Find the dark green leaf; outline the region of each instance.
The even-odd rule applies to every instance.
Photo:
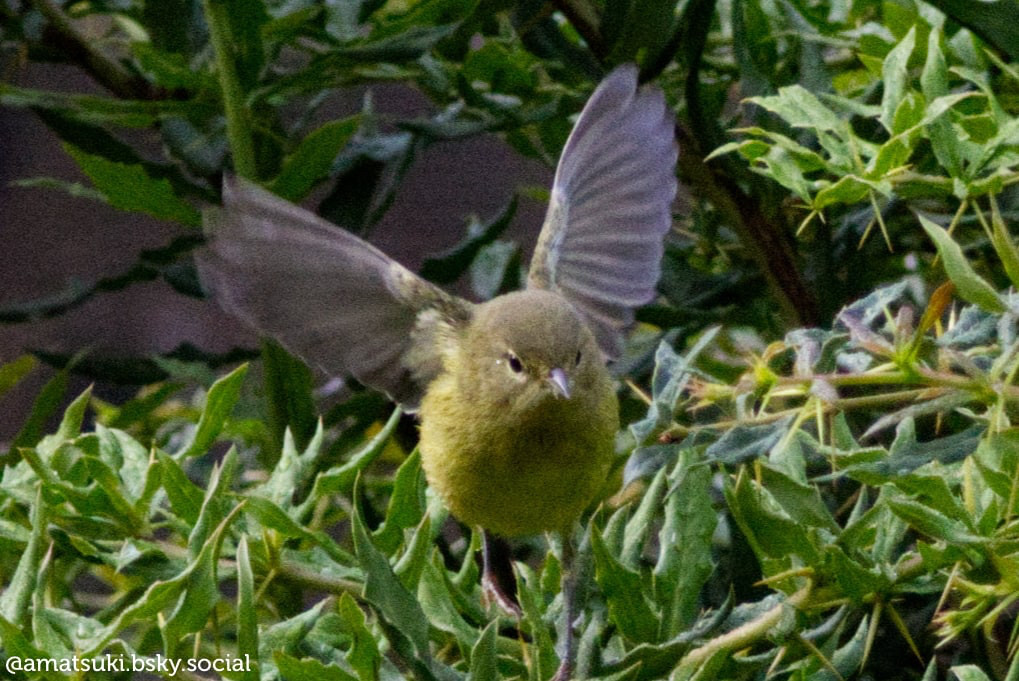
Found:
[[[317,182],[328,176],[338,155],[358,130],[361,123],[360,117],[355,116],[339,120],[327,122],[304,137],[294,151],[286,159],[280,173],[270,185],[271,191],[290,201],[299,201],[312,189]]]
[[[757,425],[738,425],[725,431],[722,436],[708,447],[706,454],[710,459],[733,465],[764,456],[785,436],[793,422],[793,417],[791,416],[774,422]]]
[[[599,531],[590,532],[595,566],[595,578],[606,601],[610,619],[619,629],[621,634],[634,643],[655,641],[660,627],[660,615],[654,611],[646,596],[644,586],[640,574],[631,568],[627,567],[611,554]]]
[[[248,366],[244,364],[215,382],[207,393],[206,402],[193,437],[188,445],[176,454],[174,458],[185,459],[205,453],[222,430],[238,399]]]
[[[356,555],[365,574],[364,597],[395,632],[404,636],[424,664],[428,659],[428,621],[419,602],[411,592],[407,590],[395,575],[386,557],[372,542],[359,512],[354,512],[352,530]]]
[[[201,224],[200,214],[194,207],[177,196],[171,184],[165,179],[151,177],[141,165],[120,163],[88,153],[69,144],[65,144],[65,149],[111,205],[122,210],[143,212],[159,219],[175,221],[194,228]]]
[[[404,530],[416,526],[422,519],[425,507],[424,490],[424,479],[421,469],[419,453],[415,450],[401,465],[397,471],[393,483],[393,490],[382,526],[373,534],[373,541],[385,555],[393,555],[403,539]]]

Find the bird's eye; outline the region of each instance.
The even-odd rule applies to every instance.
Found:
[[[581,362],[582,358],[582,351],[578,350],[575,357],[575,366],[579,366]]]
[[[518,373],[522,372],[523,368],[522,363],[518,357],[512,353],[508,353],[506,355],[509,366],[514,373]]]

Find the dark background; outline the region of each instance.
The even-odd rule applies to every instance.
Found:
[[[185,228],[122,211],[90,199],[73,197],[60,190],[11,186],[13,181],[25,178],[52,177],[89,185],[87,180],[62,148],[60,142],[31,111],[0,108],[0,242],[3,253],[0,269],[0,305],[57,294],[75,280],[86,283],[122,271],[135,262],[141,249],[162,247]],[[415,270],[426,255],[446,249],[464,236],[467,218],[473,214],[485,219],[498,215],[518,187],[551,185],[552,169],[518,155],[497,136],[491,135],[433,145],[420,154],[399,188],[394,205],[368,236],[372,242]],[[85,348],[100,355],[143,355],[169,352],[186,340],[210,352],[223,352],[235,346],[254,347],[257,339],[212,304],[178,294],[162,281],[135,284],[122,291],[98,295],[61,316],[25,323],[0,325],[0,363],[11,361],[28,348],[70,354]],[[102,90],[78,70],[66,66],[4,63],[5,80],[19,86],[80,93]],[[0,446],[15,434],[27,416],[33,399],[53,371],[42,367],[0,400]],[[372,88],[376,112],[401,118],[435,113],[421,93],[401,86],[386,85]],[[519,240],[528,252],[541,222],[545,205],[524,197],[507,238]],[[363,91],[338,94],[323,111],[323,119],[344,116],[360,109]],[[94,392],[104,399],[124,399],[132,394],[132,389],[98,384]],[[156,159],[159,142],[154,133],[145,131],[144,138]],[[68,396],[72,397],[89,385],[87,379],[75,379]]]

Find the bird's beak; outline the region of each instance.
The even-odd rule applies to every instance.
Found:
[[[562,368],[556,367],[549,371],[547,378],[556,397],[561,397],[566,399],[570,399],[570,385],[569,380],[565,372]]]

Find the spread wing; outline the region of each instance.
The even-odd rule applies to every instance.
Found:
[[[209,243],[197,257],[200,278],[208,293],[228,312],[330,375],[351,375],[413,409],[427,383],[440,368],[441,335],[470,317],[470,304],[426,282],[366,242],[311,213],[241,179],[224,182],[223,207],[206,211],[205,227]]]
[[[611,359],[621,353],[624,331],[633,323],[633,309],[651,300],[659,275],[664,236],[671,226],[671,206],[677,190],[675,167],[678,151],[674,133],[674,119],[659,89],[648,87],[637,88],[637,67],[627,64],[612,71],[595,90],[578,119],[565,146],[556,173],[549,207],[531,264],[527,286],[558,291],[574,305],[590,325],[604,353]]]

